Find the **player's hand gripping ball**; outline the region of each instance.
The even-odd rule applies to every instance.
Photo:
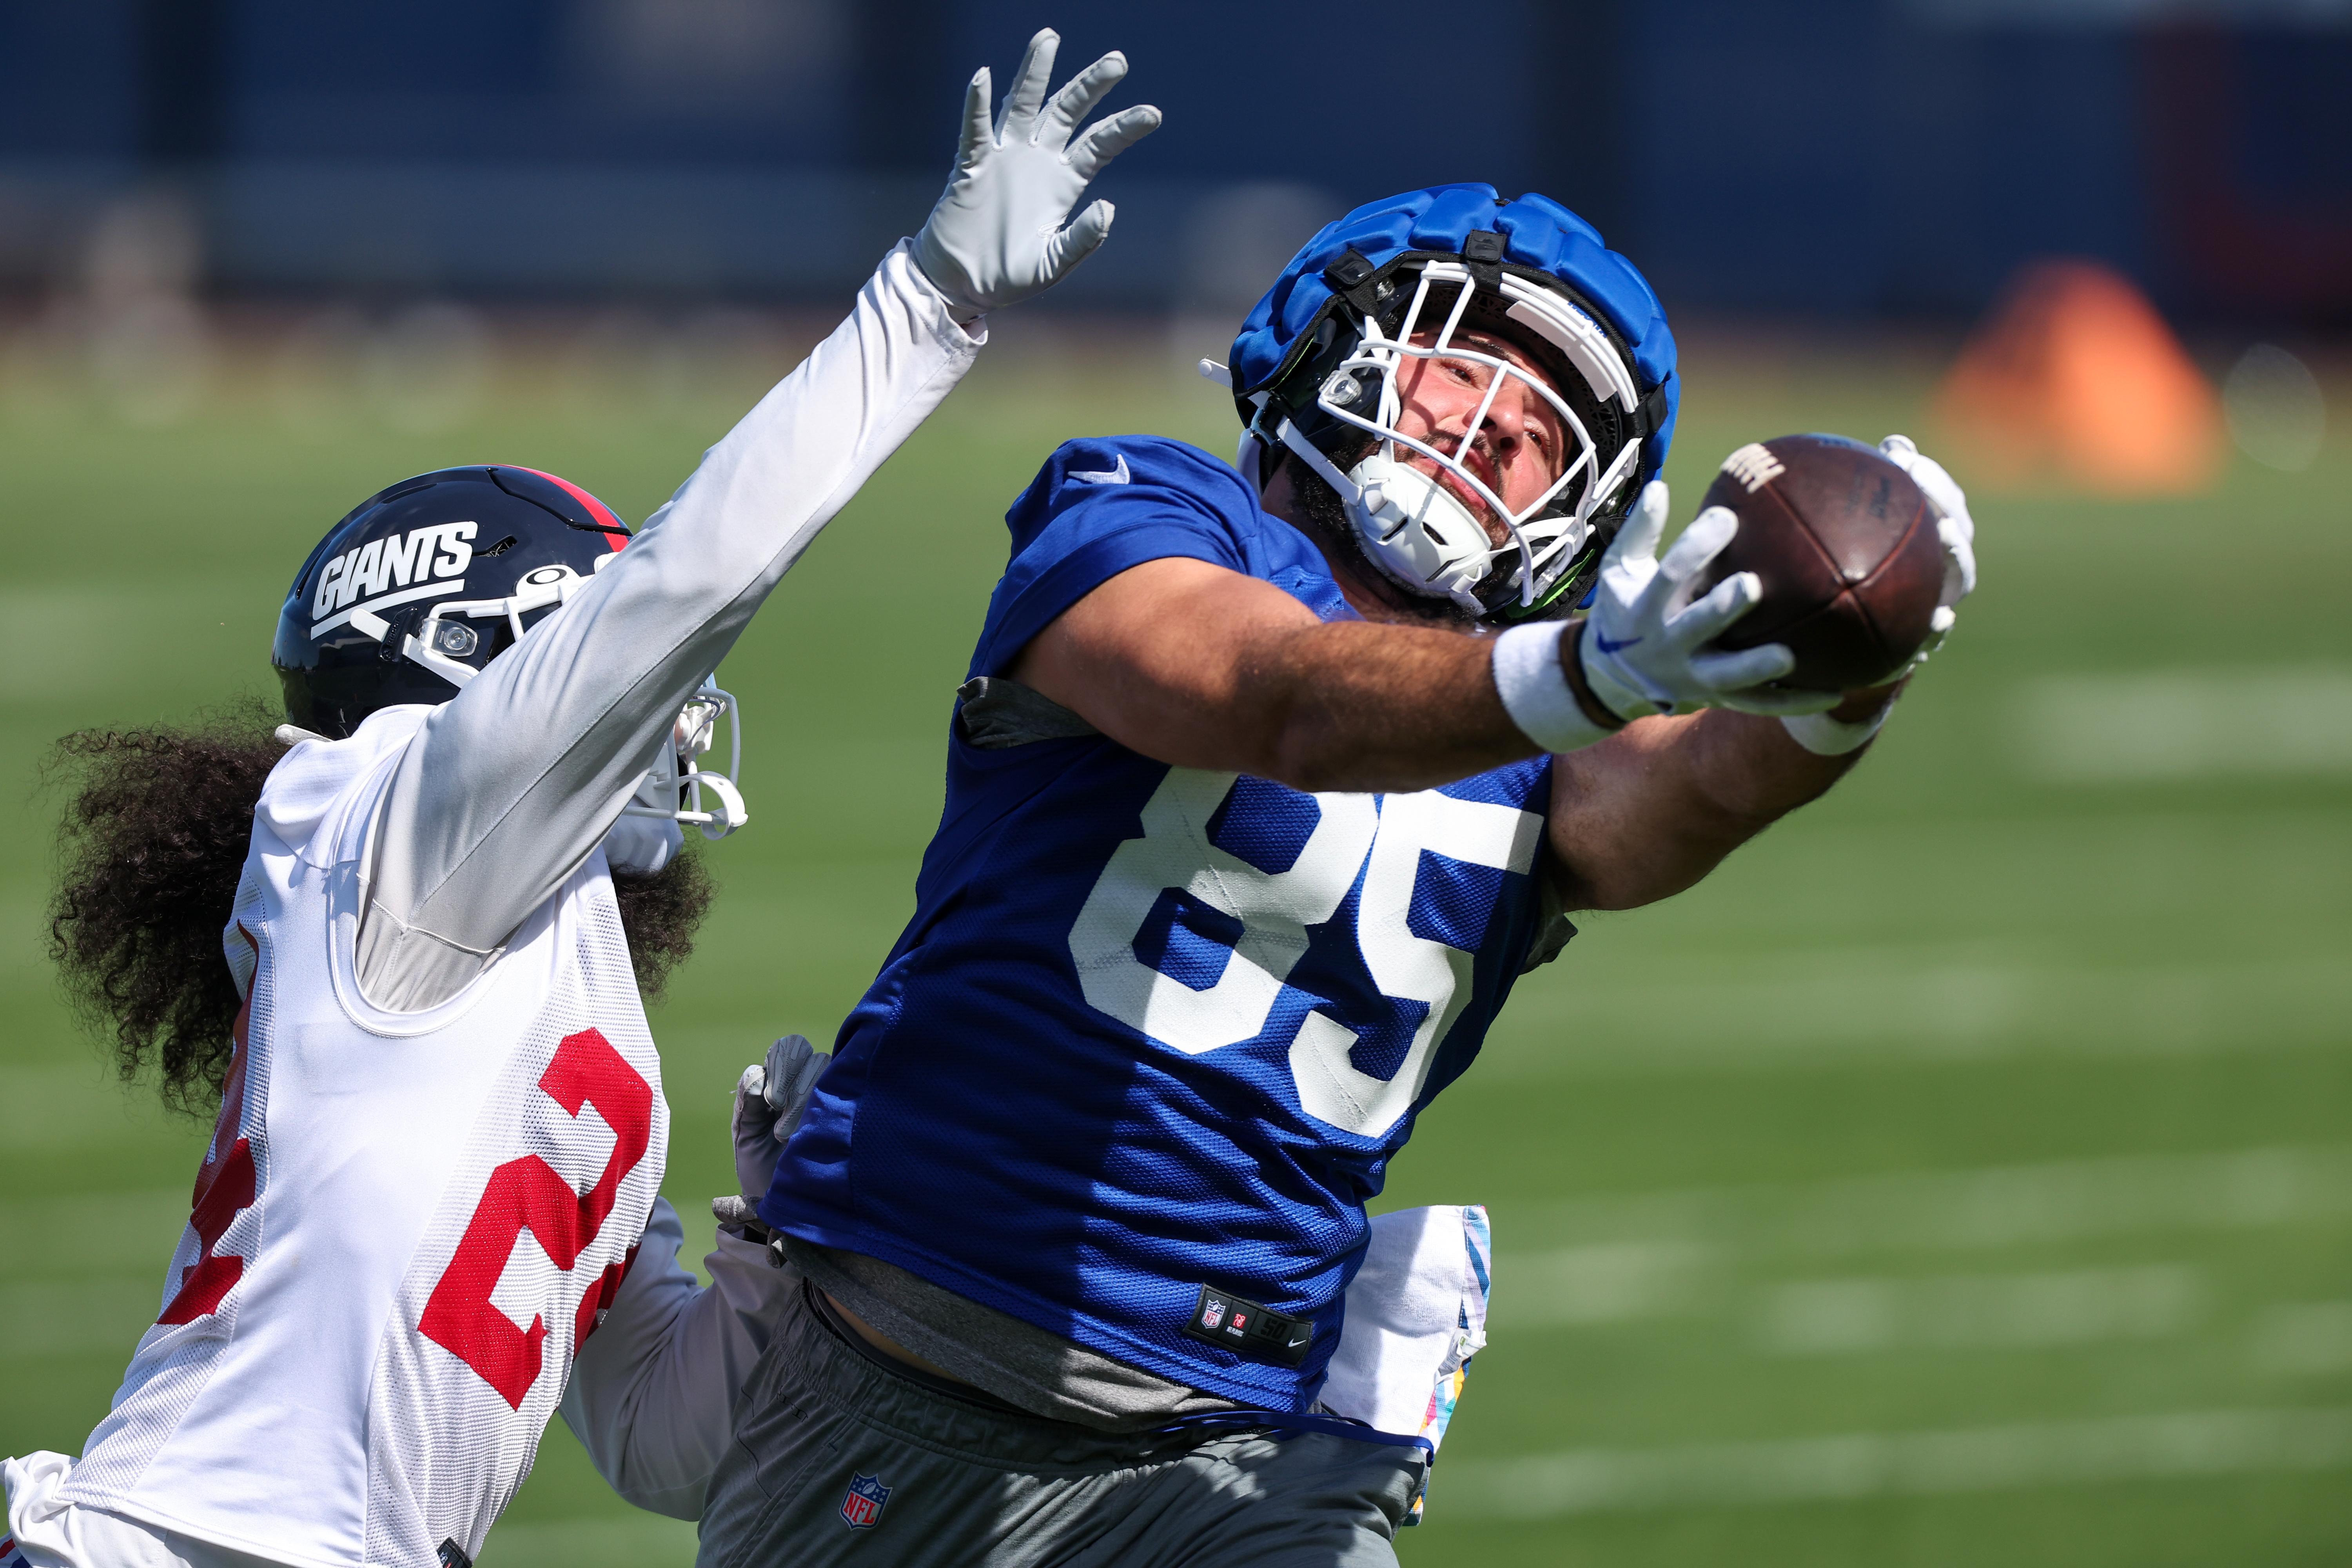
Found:
[[[1720,707],[1758,714],[1786,716],[1817,712],[1838,704],[1837,694],[1775,685],[1795,664],[1789,648],[1768,641],[1728,651],[1717,640],[1755,605],[1762,591],[1755,573],[1731,573],[1702,591],[1695,584],[1738,530],[1738,518],[1722,507],[1702,511],[1661,558],[1657,552],[1671,505],[1667,484],[1654,479],[1645,486],[1603,558],[1576,657],[1593,699],[1622,720]]]
[[[1716,646],[1727,651],[1779,643],[1794,654],[1794,667],[1777,683],[1783,688],[1840,692],[1881,685],[1898,678],[1952,619],[1945,602],[1948,551],[1939,530],[1939,512],[1908,472],[1879,449],[1837,436],[1795,435],[1748,445],[1731,454],[1704,499],[1701,519],[1717,508],[1738,518],[1737,531],[1692,585],[1698,595],[1737,573],[1754,573],[1762,590],[1754,606],[1718,637]]]
[[[1919,451],[1909,437],[1893,434],[1880,441],[1879,450],[1914,479],[1937,517],[1937,531],[1944,552],[1943,581],[1929,639],[1916,658],[1915,663],[1926,663],[1929,654],[1940,647],[1956,623],[1957,605],[1976,589],[1978,571],[1973,547],[1975,530],[1963,490],[1941,465]]]

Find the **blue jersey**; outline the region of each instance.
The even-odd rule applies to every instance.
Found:
[[[1304,794],[1255,776],[1167,766],[1098,735],[982,750],[951,722],[944,817],[921,865],[916,914],[853,1014],[761,1210],[772,1225],[807,1240],[877,1258],[1122,1363],[1261,1408],[1311,1406],[1366,1234],[1365,1211],[1422,1105],[1467,1067],[1527,958],[1542,917],[1538,881],[1551,763],[1539,757],[1417,795]],[[1047,623],[1110,576],[1155,558],[1196,558],[1271,583],[1328,619],[1352,616],[1314,544],[1260,505],[1233,468],[1192,447],[1155,437],[1076,441],[1058,450],[1010,511],[1013,559],[992,598],[971,673],[997,677]],[[1299,1365],[1238,1352],[1185,1332],[1231,1298],[1314,1323]]]

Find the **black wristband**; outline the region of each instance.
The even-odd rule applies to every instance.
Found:
[[[1623,729],[1630,721],[1617,715],[1599,700],[1587,684],[1581,663],[1581,642],[1587,621],[1580,616],[1565,623],[1560,642],[1560,664],[1562,676],[1579,709],[1589,721],[1601,729],[1613,731]]]

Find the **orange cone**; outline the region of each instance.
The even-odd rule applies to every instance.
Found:
[[[2122,275],[2095,262],[2053,260],[2028,264],[1963,351],[1937,393],[1937,410],[1978,477],[1993,488],[2014,488],[2054,480],[2063,485],[2108,496],[2178,495],[2203,490],[2219,476],[2224,447],[2217,396],[2145,295]]]

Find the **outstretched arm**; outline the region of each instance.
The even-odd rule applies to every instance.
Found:
[[[1849,692],[1827,712],[1792,713],[1770,722],[1752,691],[1731,690],[1704,712],[1640,718],[1603,742],[1567,752],[1555,767],[1549,839],[1563,900],[1570,909],[1621,909],[1654,901],[1693,886],[1735,848],[1781,816],[1825,792],[1860,757],[1909,678],[1907,671],[1879,687]],[[1648,487],[1604,566],[1595,600],[1594,630],[1611,615],[1638,618],[1643,605],[1672,605],[1680,584],[1730,536],[1728,515],[1704,511],[1661,562],[1643,563],[1663,526],[1666,500],[1663,484]],[[1585,711],[1635,713],[1643,699],[1662,710],[1701,695],[1679,684],[1673,670],[1634,668],[1609,656],[1613,647],[1673,638],[1670,623],[1618,628],[1627,644],[1583,634],[1559,639],[1552,658],[1573,668]],[[1889,436],[1879,449],[1916,481],[1937,520],[1945,571],[1928,643],[1911,664],[1925,662],[1956,624],[1956,607],[1975,586],[1974,531],[1964,494],[1948,473],[1903,436]],[[1516,672],[1522,682],[1540,672],[1540,650],[1528,644]],[[1699,654],[1693,667],[1720,657]]]
[[[433,715],[404,757],[382,810],[357,959],[362,988],[379,1006],[415,1011],[453,995],[484,969],[517,926],[580,866],[618,818],[689,693],[720,661],[765,598],[820,530],[970,369],[982,334],[959,324],[1049,288],[1103,240],[1113,215],[1100,201],[1063,223],[1097,171],[1160,121],[1156,109],[1133,108],[1073,137],[1076,128],[1127,71],[1123,58],[1108,56],[1047,99],[1056,38],[1049,30],[1033,39],[1000,119],[990,124],[988,72],[971,81],[964,135],[950,184],[919,236],[887,257],[847,321],[734,429],[613,564]]]
[[[1861,750],[1824,757],[1803,749],[1777,720],[1723,710],[1637,721],[1606,741],[1558,757],[1547,836],[1564,908],[1571,910],[1633,908],[1669,897],[1697,883],[1734,850],[1780,817],[1822,795],[1860,759]],[[1895,687],[1853,693],[1830,717],[1842,721],[1865,721],[1893,700]]]
[[[1103,584],[1034,637],[1008,671],[1133,750],[1174,765],[1248,773],[1307,791],[1388,792],[1425,789],[1540,752],[1506,710],[1493,670],[1494,640],[1443,630],[1366,622],[1324,623],[1278,588],[1204,562],[1170,558],[1139,565]],[[1772,820],[1824,792],[1860,753],[1822,758],[1801,748],[1775,719],[1721,710],[1643,720],[1560,758],[1555,773],[1549,840],[1569,909],[1633,907],[1682,891]],[[1889,693],[1858,693],[1840,716],[1875,713]]]
[[[1777,644],[1734,653],[1712,652],[1713,639],[1756,600],[1753,575],[1735,574],[1696,603],[1682,604],[1684,587],[1730,539],[1730,515],[1695,522],[1662,561],[1654,553],[1667,508],[1664,486],[1654,485],[1610,553],[1594,616],[1612,617],[1604,637],[1581,622],[1521,627],[1499,639],[1391,624],[1323,621],[1271,584],[1208,563],[1181,557],[1147,562],[1103,583],[1034,636],[1006,670],[1131,749],[1174,765],[1250,773],[1308,791],[1418,791],[1549,750],[1559,752],[1549,834],[1559,889],[1570,909],[1633,907],[1694,885],[1743,841],[1829,788],[1857,759],[1901,683],[1834,697],[1769,687],[1790,664]],[[1708,710],[1662,717],[1677,706]]]
[[[1423,789],[1538,753],[1539,748],[1512,724],[1489,670],[1491,641],[1437,629],[1364,622],[1324,623],[1288,595],[1259,580],[1203,561],[1170,557],[1138,565],[1101,584],[1033,637],[1006,673],[1079,714],[1128,748],[1172,765],[1249,773],[1307,791],[1389,791]]]
[[[979,349],[900,246],[869,280],[850,317],[706,456],[695,473],[609,567],[430,716],[402,759],[379,818],[367,915],[357,943],[361,983],[375,1004],[396,1011],[428,1007],[472,981],[522,920],[568,879],[618,817],[688,693],[721,661],[757,609],[821,529],[960,380]]]

